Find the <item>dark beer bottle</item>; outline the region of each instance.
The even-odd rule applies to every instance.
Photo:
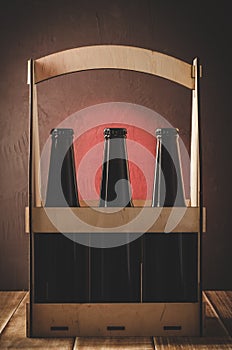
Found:
[[[92,302],[138,302],[140,299],[139,276],[140,258],[140,243],[138,239],[130,243],[130,233],[121,233],[119,228],[119,233],[104,233],[99,235],[99,239],[104,247],[106,241],[112,240],[112,242],[120,236],[122,241],[118,246],[103,248],[92,248],[91,265],[92,275],[91,290]],[[129,207],[133,206],[131,198],[131,194],[126,146],[126,138],[127,130],[124,128],[107,128],[103,130],[105,139],[102,172],[100,198],[99,207]]]
[[[172,206],[181,207],[186,207],[185,201],[184,190],[181,166],[179,146],[178,140],[179,134],[179,130],[175,128],[160,128],[156,130],[157,145],[156,148],[156,159],[155,174],[152,204],[153,207],[174,207]]]
[[[104,155],[102,173],[101,187],[100,196],[100,207],[129,207],[133,206],[131,198],[131,192],[129,180],[128,162],[127,157],[126,142],[126,138],[127,130],[124,128],[105,128],[104,131],[105,144],[104,145]]]
[[[78,194],[77,190],[76,177],[75,164],[74,160],[73,139],[74,134],[73,129],[53,129],[51,132],[52,142],[50,160],[50,164],[48,180],[46,202],[46,207],[75,207],[79,206]]]
[[[40,302],[77,302],[88,301],[88,272],[88,248],[73,241],[61,233],[45,234],[36,234],[35,251],[36,258],[35,261],[35,279],[37,286],[37,294],[36,299]],[[79,207],[78,193],[76,179],[73,143],[73,129],[58,128],[51,131],[51,149],[46,201],[45,207]]]
[[[197,283],[197,278],[196,253],[196,235],[188,233],[184,234],[180,232],[170,233],[166,234],[160,233],[156,234],[148,233],[145,234],[144,269],[144,277],[143,281],[144,291],[144,301],[151,302],[173,302],[196,301],[197,295],[196,290]],[[185,201],[178,137],[178,129],[174,128],[161,128],[156,130],[157,143],[156,152],[156,160],[154,186],[152,204],[153,207],[186,207]]]

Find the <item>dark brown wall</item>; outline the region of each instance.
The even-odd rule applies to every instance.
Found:
[[[28,237],[24,232],[24,208],[27,204],[28,122],[28,87],[26,83],[26,67],[28,58],[36,58],[65,49],[87,45],[100,44],[121,44],[139,46],[169,54],[189,62],[198,55],[204,68],[204,77],[201,83],[201,100],[203,147],[203,170],[204,204],[207,208],[207,233],[203,239],[203,287],[209,289],[232,289],[231,270],[231,238],[229,202],[231,195],[231,170],[230,161],[232,117],[230,112],[231,82],[231,29],[230,12],[226,1],[222,1],[216,6],[210,1],[195,2],[189,1],[180,1],[130,0],[108,1],[92,0],[61,1],[17,0],[19,1],[1,1],[0,22],[0,46],[1,50],[0,63],[0,153],[1,159],[0,202],[0,289],[28,289]],[[44,141],[54,123],[82,108],[98,103],[110,101],[125,101],[140,104],[153,109],[165,117],[173,124],[182,126],[182,136],[188,148],[189,141],[190,96],[186,89],[170,84],[163,80],[142,74],[122,71],[97,71],[95,72],[84,72],[47,83],[40,90],[41,96],[39,103],[41,137]]]

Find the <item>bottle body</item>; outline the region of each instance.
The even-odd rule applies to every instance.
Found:
[[[144,302],[154,301],[167,302],[195,302],[197,299],[197,237],[195,233],[190,233],[184,234],[180,232],[171,232],[166,234],[162,233],[154,235],[146,233],[144,239]],[[152,207],[186,207],[181,167],[180,155],[178,139],[178,129],[172,128],[156,129],[157,144],[154,185],[152,203]]]
[[[88,302],[88,262],[89,248],[77,243],[62,233],[47,233],[37,234],[35,240],[35,274],[36,294],[35,298],[37,302]],[[73,129],[53,129],[51,132],[52,146],[51,144],[50,165],[49,170],[46,201],[45,207],[79,207],[78,193],[76,179],[73,143]]]
[[[140,298],[139,278],[140,268],[140,260],[141,248],[139,239],[132,241],[131,237],[134,233],[121,233],[119,228],[119,233],[102,233],[99,239],[103,248],[92,248],[91,261],[91,269],[92,273],[91,286],[91,302],[139,302]],[[129,207],[133,206],[131,195],[126,147],[126,129],[122,128],[106,128],[104,132],[105,141],[104,148],[101,185],[99,207]],[[110,247],[110,243],[118,241],[118,246]]]

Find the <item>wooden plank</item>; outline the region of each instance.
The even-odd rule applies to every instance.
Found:
[[[88,337],[109,336],[148,336],[157,335],[161,336],[165,335],[174,336],[195,336],[199,335],[200,305],[197,303],[109,303],[75,304],[40,304],[33,304],[32,314],[33,318],[32,327],[32,335],[40,337],[57,337],[61,336],[65,337],[78,336]]]
[[[28,292],[20,304],[13,316],[8,323],[3,332],[0,339],[0,349],[26,349],[30,350],[35,349],[39,350],[39,349],[43,350],[50,349],[58,349],[69,350],[73,349],[74,339],[70,338],[62,339],[46,339],[40,338],[42,339],[28,338],[26,336],[26,304],[29,300]]]
[[[231,338],[223,337],[216,337],[212,338],[204,337],[155,337],[154,340],[155,350],[204,350],[208,349],[213,350],[232,350],[232,343]]]
[[[134,207],[145,207],[143,206],[151,207],[151,200],[133,200]],[[91,201],[88,200],[88,204],[83,200],[79,200],[80,203],[80,207],[98,207],[99,203],[99,200],[95,200]],[[24,217],[25,223],[25,232],[28,233],[29,233],[29,207],[26,207],[25,210],[25,219]]]
[[[33,232],[40,233],[66,232],[73,233],[82,232],[80,233],[108,232],[132,232],[136,233],[145,232],[169,232],[166,228],[168,223],[168,228],[173,232],[198,232],[199,226],[199,208],[166,208],[139,208],[137,207],[131,208],[51,208],[33,208]]]
[[[195,75],[194,89],[192,92],[192,105],[191,128],[191,155],[190,160],[191,158],[190,169],[190,198],[191,206],[195,207],[199,205],[200,178],[199,177],[200,174],[199,163],[199,109],[198,98],[199,100],[198,81],[198,64],[197,59],[194,59],[193,64]]]
[[[93,69],[103,69],[107,68],[112,69],[123,69],[141,72],[156,75],[178,83],[190,89],[194,89],[194,79],[192,75],[192,65],[183,61],[168,55],[154,51],[137,47],[118,45],[95,45],[76,48],[55,53],[35,60],[35,82],[38,83],[38,82],[64,74]]]
[[[39,167],[40,159],[40,148],[39,133],[38,114],[37,91],[37,87],[34,82],[34,61],[31,60],[29,65],[30,67],[30,120],[31,126],[30,124],[31,131],[30,129],[31,134],[30,155],[31,178],[31,190],[32,202],[34,206],[41,207],[40,188],[40,182],[41,184],[40,175],[40,171]]]
[[[74,350],[114,350],[118,349],[129,350],[154,350],[152,339],[149,337],[94,337],[77,337],[74,346]]]
[[[215,292],[203,292],[203,302],[205,306],[205,317],[203,333],[203,337],[154,337],[154,345],[156,350],[204,350],[208,349],[213,350],[221,350],[232,349],[232,340],[228,333],[223,326],[216,312],[209,301],[207,295],[209,294],[215,296]]]
[[[231,337],[232,335],[232,291],[206,291],[206,295],[209,299],[217,313],[222,322],[226,328]]]
[[[0,334],[1,334],[7,324],[17,308],[23,298],[26,294],[26,292],[20,291],[1,291],[0,294]]]
[[[34,232],[41,233],[45,232],[48,233],[59,232],[56,227],[56,218],[55,209],[47,208],[45,210],[42,208],[33,208],[35,215],[33,215],[33,220]],[[172,232],[197,232],[198,227],[197,218],[198,212],[196,208],[188,208],[188,212],[184,216]],[[95,217],[91,214],[91,209],[83,206],[83,208],[72,208],[72,212],[79,217],[78,213],[82,215],[80,218],[89,224],[94,225],[97,218],[97,214],[95,212]],[[163,208],[162,215],[149,229],[147,232],[164,232],[159,230],[165,227],[165,219],[167,220],[171,212],[175,214],[170,208]],[[125,208],[126,211],[131,211],[130,217],[126,217],[120,210],[117,215],[119,216],[112,221],[112,215],[110,221],[108,216],[108,222],[113,226],[117,221],[117,226],[123,224],[123,220],[131,220],[142,210],[137,208]],[[29,234],[29,207],[25,207],[25,232]],[[58,218],[62,223],[66,222],[65,214],[69,209],[65,208],[65,209],[58,208],[59,214]],[[78,230],[75,225],[75,232],[88,232],[93,233],[92,229],[85,227],[85,225],[78,225]],[[203,208],[203,233],[207,232],[206,231],[206,208]],[[51,212],[51,219],[55,218],[53,223],[48,219]],[[151,210],[156,211],[158,210],[153,208],[149,211],[151,216]],[[72,223],[69,219],[68,223],[69,227]],[[105,211],[110,210],[110,208],[104,208]],[[106,226],[105,220],[101,223]],[[148,211],[144,214],[148,215]],[[178,207],[173,210],[178,210]],[[104,214],[99,214],[100,217]],[[60,215],[62,215],[62,221],[60,216]]]
[[[215,337],[224,336],[224,337],[228,336],[228,333],[225,328],[222,324],[217,314],[209,300],[204,291],[203,293],[203,302],[205,314],[204,321],[203,331],[203,335],[206,337]]]

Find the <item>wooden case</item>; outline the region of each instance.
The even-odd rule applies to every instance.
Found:
[[[116,45],[97,45],[77,48],[60,52],[28,62],[28,83],[30,87],[30,168],[29,191],[29,207],[26,211],[26,231],[30,233],[30,302],[27,308],[27,333],[29,337],[88,336],[133,336],[186,335],[184,336],[200,335],[202,331],[201,250],[201,239],[202,233],[205,229],[205,210],[202,206],[201,166],[201,148],[199,106],[199,82],[201,67],[196,57],[191,65],[171,56],[141,48]],[[44,208],[41,203],[40,188],[39,162],[40,158],[37,101],[37,84],[60,75],[80,71],[102,68],[113,69],[123,69],[141,72],[162,77],[184,86],[192,91],[191,153],[191,184],[190,205],[186,208],[152,208],[147,207],[123,208],[118,213],[113,213],[111,208],[105,208],[99,213],[90,208]],[[48,234],[59,233],[56,227],[62,227],[62,232],[77,233],[87,233],[102,232],[103,228],[111,232],[116,232],[118,227],[128,223],[127,229],[119,231],[130,233],[143,232],[156,233],[165,232],[167,221],[170,215],[177,216],[183,211],[184,213],[173,231],[185,234],[193,233],[197,238],[197,299],[193,302],[145,302],[141,299],[138,303],[43,303],[35,302],[34,266],[35,262],[34,250],[35,236],[44,233]],[[154,224],[146,225],[153,216],[158,218]],[[76,219],[70,219],[70,210]],[[140,217],[134,225],[135,217]]]

